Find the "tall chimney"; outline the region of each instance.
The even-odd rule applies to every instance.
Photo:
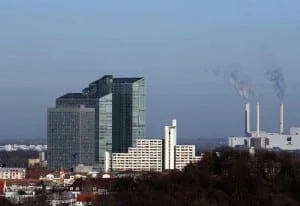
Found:
[[[250,135],[250,104],[248,103],[246,103],[245,108],[245,135],[248,136]]]
[[[284,134],[284,110],[282,102],[280,105],[280,134]]]
[[[257,103],[257,126],[256,137],[260,137],[260,106],[258,101]]]

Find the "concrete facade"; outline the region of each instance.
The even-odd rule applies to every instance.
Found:
[[[163,158],[163,141],[158,139],[146,139],[142,140],[136,140],[136,147],[131,147],[128,149],[128,153],[112,153],[112,170],[115,171],[162,171],[163,167],[162,162]]]
[[[136,140],[136,147],[130,147],[127,153],[112,153],[112,163],[111,163],[113,171],[153,171],[174,170],[176,169],[181,170],[190,163],[194,163],[201,160],[203,158],[200,156],[195,156],[195,145],[176,145],[177,139],[177,123],[175,119],[172,122],[172,126],[165,126],[165,139],[152,139]],[[106,159],[109,161],[109,158]]]
[[[179,170],[181,170],[190,163],[195,163],[201,160],[202,158],[202,156],[196,156],[195,153],[195,145],[176,145],[175,148],[175,168]]]
[[[177,141],[177,123],[175,119],[172,122],[172,126],[165,126],[165,132],[164,151],[164,169],[168,170],[171,169],[175,169],[175,148]]]

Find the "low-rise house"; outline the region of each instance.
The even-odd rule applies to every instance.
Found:
[[[16,203],[21,202],[26,199],[29,198],[31,198],[35,196],[36,191],[41,190],[42,190],[42,185],[41,185],[39,180],[27,179],[23,179],[25,180],[8,180],[6,181],[6,185],[4,193],[6,198],[10,200],[11,202]]]
[[[62,171],[60,172],[50,173],[44,176],[41,176],[39,179],[39,180],[44,181],[52,182],[53,184],[58,185],[64,186],[64,187],[72,185],[73,182],[77,179],[81,178],[85,179],[86,177],[86,175],[80,174],[75,174],[68,172],[66,173]]]
[[[78,206],[82,206],[92,204],[92,202],[95,202],[96,196],[94,193],[88,192],[90,193],[83,193],[77,196],[76,200],[76,204],[74,205]]]
[[[104,195],[108,195],[111,191],[112,193],[113,188],[116,183],[117,180],[114,178],[88,178],[86,179],[77,179],[72,185],[68,187],[68,191],[72,192],[76,197],[80,194],[84,192],[90,192],[95,194]]]

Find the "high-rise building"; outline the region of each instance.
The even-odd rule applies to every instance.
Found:
[[[95,116],[95,112],[93,108],[86,108],[82,106],[78,108],[49,108],[48,111],[47,143],[48,147],[48,164],[49,168],[75,168],[77,164],[85,164],[90,165],[94,164],[94,142]]]
[[[135,140],[145,138],[145,107],[144,78],[115,78],[111,75],[107,75],[89,84],[87,88],[83,89],[81,93],[68,93],[56,99],[56,108],[77,108],[83,105],[88,108],[94,108],[95,112],[94,147],[95,155],[94,159],[96,164],[101,168],[104,168],[106,152],[123,152],[135,144]]]
[[[113,152],[127,152],[129,147],[135,146],[136,140],[139,139],[144,139],[145,135],[145,101],[144,82],[144,78],[115,78],[113,82],[113,136],[112,140],[113,148]]]
[[[165,159],[164,162],[164,169],[167,170],[171,170],[175,169],[175,147],[177,140],[177,124],[175,118],[172,122],[172,126],[165,126],[165,131],[164,154]]]

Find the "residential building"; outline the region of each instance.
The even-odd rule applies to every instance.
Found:
[[[202,156],[196,156],[195,153],[195,145],[176,145],[175,148],[175,167],[176,169],[181,170],[187,165],[190,163],[195,163],[201,160],[202,158]]]
[[[162,171],[163,167],[163,141],[159,139],[145,139],[141,140],[136,140],[136,147],[131,147],[128,149],[128,153],[112,153],[112,170],[115,171]]]
[[[172,122],[172,126],[165,126],[165,132],[164,151],[164,169],[167,170],[171,169],[169,170],[175,169],[175,148],[177,137],[177,124],[175,118]]]
[[[86,108],[82,106],[78,108],[48,108],[48,126],[47,131],[48,139],[47,137],[48,147],[48,160],[49,168],[61,168],[68,169],[75,168],[77,164],[83,164],[90,165],[94,164],[94,135],[95,112],[93,108]]]
[[[13,168],[3,167],[1,168],[0,169],[0,179],[10,179],[14,180],[19,179],[19,180],[21,179],[25,179],[26,175],[26,169],[24,168]]]
[[[127,153],[112,153],[111,161],[111,165],[113,171],[152,171],[175,170],[181,170],[190,163],[195,163],[201,160],[203,156],[195,156],[195,145],[177,145],[177,121],[174,119],[172,122],[172,126],[165,126],[165,139],[150,139],[136,140],[136,147],[130,147]],[[110,161],[109,157],[107,161]]]

